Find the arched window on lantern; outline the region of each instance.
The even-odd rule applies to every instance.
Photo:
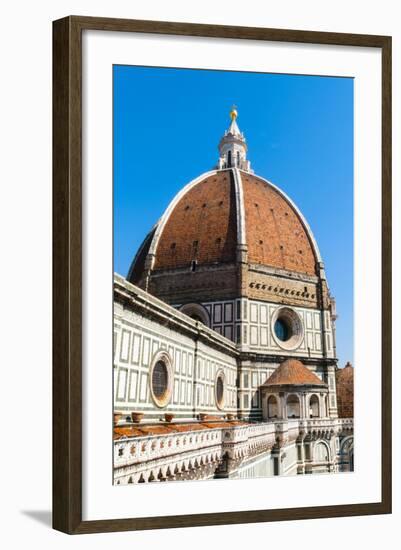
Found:
[[[277,400],[275,396],[271,395],[268,399],[267,406],[268,418],[277,418],[278,416],[278,405]]]
[[[320,416],[319,411],[319,399],[317,395],[312,395],[309,402],[309,416],[312,418],[317,418]]]
[[[300,402],[298,396],[294,394],[292,394],[287,397],[287,418],[300,418]]]

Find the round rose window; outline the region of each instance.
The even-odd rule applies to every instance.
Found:
[[[220,372],[216,378],[215,389],[216,403],[218,408],[221,409],[224,407],[224,376],[222,372]]]
[[[274,340],[279,347],[286,350],[293,350],[299,347],[303,341],[304,333],[304,329],[301,317],[299,315],[296,311],[288,307],[282,307],[275,310],[271,319],[272,333]]]
[[[166,406],[169,402],[171,398],[172,388],[172,374],[171,361],[169,356],[166,352],[162,352],[154,358],[150,374],[150,391],[153,399],[156,405],[161,408]]]

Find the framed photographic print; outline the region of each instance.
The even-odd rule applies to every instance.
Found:
[[[391,513],[391,37],[81,17],[73,16],[53,22],[54,331],[53,396],[53,527],[69,534]]]

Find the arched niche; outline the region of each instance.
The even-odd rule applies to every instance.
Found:
[[[189,303],[181,306],[180,311],[184,313],[193,319],[204,324],[209,327],[210,325],[210,320],[209,315],[206,309],[202,305],[195,303]]]
[[[319,397],[315,394],[314,394],[310,397],[309,404],[309,417],[312,418],[319,418],[320,416],[320,406]]]
[[[269,419],[279,418],[278,417],[278,413],[279,415],[278,408],[278,401],[276,397],[277,396],[271,395],[268,397],[267,404],[267,415]]]
[[[314,462],[326,463],[330,462],[330,450],[328,445],[323,441],[317,441],[314,447]]]
[[[341,461],[343,465],[343,470],[354,471],[354,456],[353,439],[353,435],[347,437],[341,442],[340,453]]]
[[[287,398],[286,402],[287,414],[287,418],[291,419],[292,418],[300,418],[300,402],[299,397],[295,394],[290,394]]]

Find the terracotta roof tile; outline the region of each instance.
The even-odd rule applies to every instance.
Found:
[[[237,212],[234,181],[232,169],[217,172],[199,181],[177,202],[168,218],[158,241],[155,258],[154,270],[159,270],[190,267],[193,260],[199,265],[235,262],[237,241]],[[311,275],[316,275],[316,259],[313,245],[297,211],[276,189],[258,176],[241,171],[246,230],[245,230],[249,262]],[[130,272],[131,283],[140,280],[152,233],[133,263]]]
[[[248,423],[234,420],[235,421],[217,421],[197,422],[185,424],[175,423],[143,424],[120,426],[114,426],[114,439],[117,440],[126,437],[136,437],[156,435],[166,435],[176,433],[181,433],[206,430],[216,428],[223,428],[244,425]]]
[[[266,265],[291,271],[306,273],[312,275],[316,273],[315,266],[316,262],[311,242],[298,214],[278,191],[256,176],[249,174],[242,174],[242,182],[244,194],[244,201],[249,262]]]
[[[187,267],[195,260],[199,265],[220,262],[230,262],[235,261],[236,242],[236,217],[235,194],[231,171],[222,171],[206,178],[198,183],[183,196],[175,206],[163,230],[156,250],[155,269]]]
[[[264,384],[264,386],[291,385],[325,385],[325,383],[319,379],[316,375],[303,365],[301,361],[292,358],[286,360],[275,370]]]

